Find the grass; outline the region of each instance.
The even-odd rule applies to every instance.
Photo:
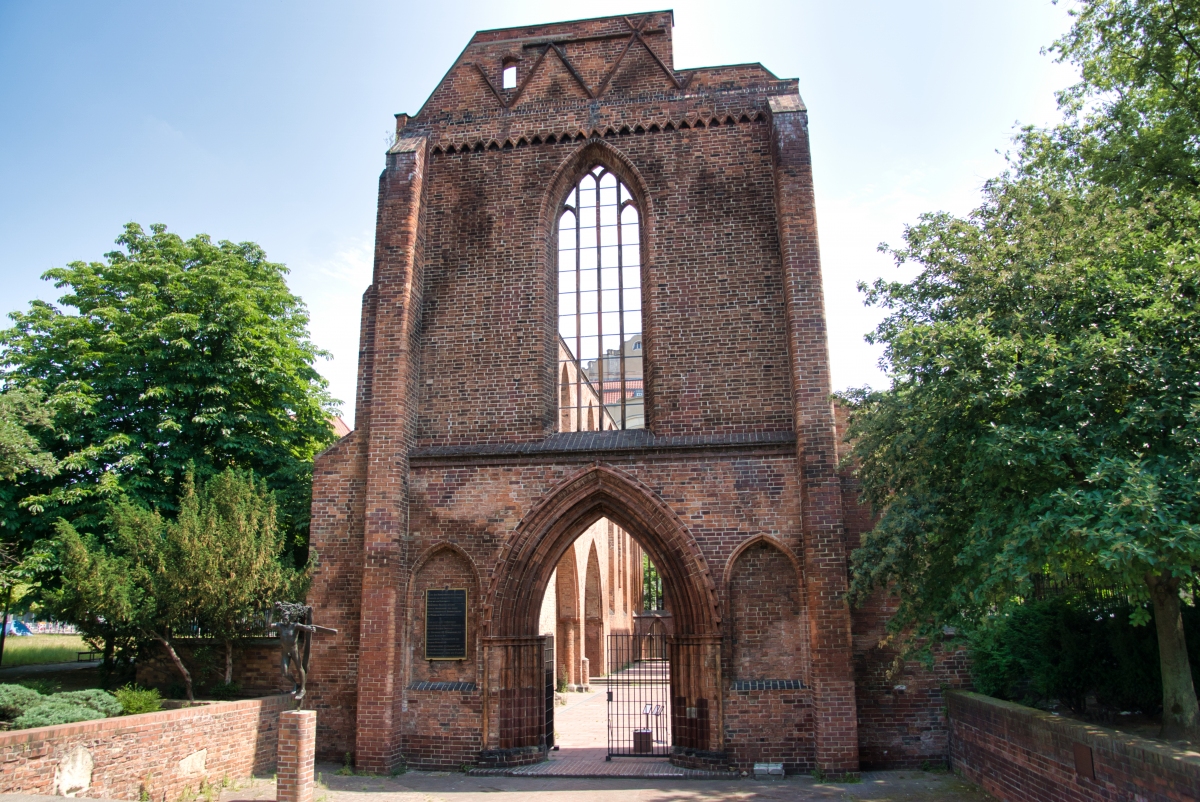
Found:
[[[3,667],[72,662],[76,661],[77,653],[88,649],[80,635],[42,635],[14,636],[10,635],[5,638],[3,661]]]

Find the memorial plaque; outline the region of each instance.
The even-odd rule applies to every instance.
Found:
[[[458,660],[467,658],[467,591],[463,589],[450,589],[440,590],[428,589],[426,593],[426,613],[425,628],[427,660]]]

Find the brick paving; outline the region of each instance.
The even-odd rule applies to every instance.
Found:
[[[337,764],[318,764],[319,783],[313,802],[502,802],[506,797],[516,802],[646,802],[709,802],[717,799],[756,802],[771,800],[869,802],[991,802],[993,798],[953,775],[914,771],[868,772],[859,783],[820,783],[807,776],[792,776],[774,781],[743,779],[735,781],[658,778],[478,777],[455,772],[412,772],[397,777],[361,776],[336,776]],[[275,782],[263,779],[222,794],[219,802],[264,802],[275,799]]]
[[[568,703],[555,709],[556,742],[560,748],[550,753],[550,759],[546,762],[510,769],[475,770],[470,773],[476,776],[549,777],[617,777],[695,779],[735,779],[735,774],[677,767],[666,759],[619,757],[606,761],[608,749],[607,705],[603,679],[593,681],[591,692],[562,694]]]

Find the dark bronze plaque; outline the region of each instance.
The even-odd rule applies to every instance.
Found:
[[[426,591],[426,616],[425,627],[427,660],[450,660],[465,659],[467,655],[467,591],[463,589],[434,590],[430,589]]]

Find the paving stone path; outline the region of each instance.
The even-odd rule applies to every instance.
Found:
[[[751,802],[770,800],[865,802],[992,802],[992,797],[952,775],[921,772],[867,772],[859,783],[819,783],[809,777],[789,777],[775,781],[737,780],[711,780],[652,778],[478,777],[446,772],[412,772],[396,777],[336,776],[336,764],[318,765],[320,783],[313,802],[502,802],[506,798],[519,802],[709,802],[716,800]],[[264,802],[275,799],[275,783],[265,778],[221,795],[221,802]]]

